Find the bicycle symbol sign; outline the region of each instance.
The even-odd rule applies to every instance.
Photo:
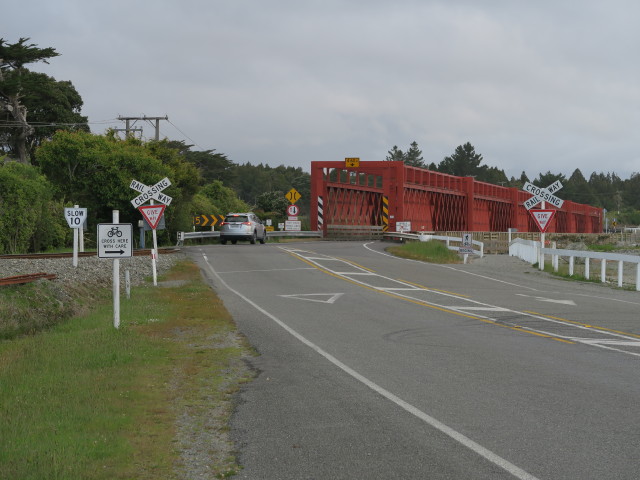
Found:
[[[98,224],[98,258],[124,258],[132,256],[133,234],[132,224]]]

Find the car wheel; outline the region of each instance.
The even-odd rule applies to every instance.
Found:
[[[222,245],[226,245],[227,241],[226,239],[221,239],[220,242]]]
[[[237,240],[232,240],[232,244],[234,245],[237,244]]]
[[[254,230],[252,237],[251,235],[250,242],[251,244],[255,244],[257,239],[257,234]]]
[[[266,230],[264,230],[263,235],[260,240],[260,243],[263,244],[265,243],[267,238],[267,234]]]

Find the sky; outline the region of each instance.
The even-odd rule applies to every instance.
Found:
[[[102,134],[109,128],[125,128],[117,116],[168,116],[160,124],[160,137],[184,141],[195,150],[215,150],[236,163],[300,167],[309,173],[311,161],[339,161],[358,156],[362,161],[383,160],[394,145],[406,151],[414,140],[423,153],[425,163],[437,163],[468,141],[483,158],[483,164],[504,170],[507,176],[519,178],[523,170],[532,180],[541,173],[570,175],[578,168],[588,180],[591,173],[615,173],[624,180],[640,170],[640,64],[638,60],[640,3],[635,0],[342,0],[109,0],[23,0],[4,3],[0,20],[0,37],[11,44],[24,36],[41,48],[52,47],[61,55],[47,63],[32,64],[30,69],[72,82],[85,103],[81,113],[89,118],[92,133]],[[148,122],[138,122],[144,139],[152,139],[155,131]]]

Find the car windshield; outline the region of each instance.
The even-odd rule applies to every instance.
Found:
[[[225,218],[225,222],[247,222],[248,220],[247,216],[243,215],[230,215]]]

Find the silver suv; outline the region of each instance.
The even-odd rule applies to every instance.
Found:
[[[257,239],[261,244],[265,243],[267,235],[266,228],[258,217],[252,212],[246,213],[228,213],[221,224],[220,237],[220,243],[224,245],[230,240],[232,244],[236,244],[238,240],[248,240],[251,244],[255,244]]]

